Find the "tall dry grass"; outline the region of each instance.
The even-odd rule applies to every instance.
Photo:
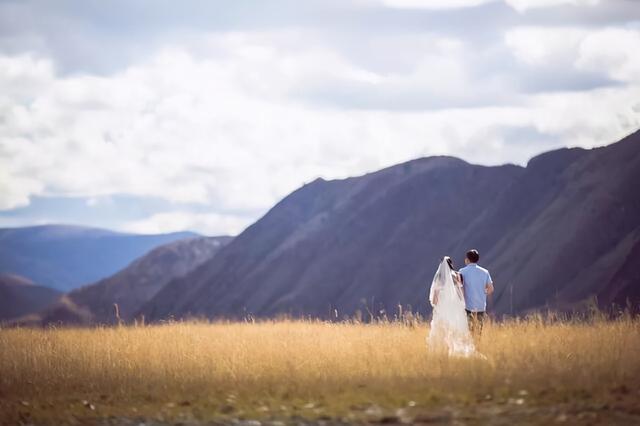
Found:
[[[526,390],[531,393],[540,390],[606,392],[617,385],[636,386],[640,377],[640,322],[628,318],[615,321],[546,324],[540,320],[488,324],[477,346],[487,359],[460,359],[429,352],[426,347],[427,325],[409,326],[398,323],[363,324],[286,321],[255,323],[176,323],[156,326],[83,329],[0,329],[0,396],[35,399],[53,395],[107,395],[117,401],[140,397],[167,398],[223,394],[310,398],[352,392],[423,395],[473,395]]]

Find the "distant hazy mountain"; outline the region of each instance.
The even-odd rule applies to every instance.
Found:
[[[171,279],[183,276],[211,258],[230,241],[232,237],[195,237],[172,242],[158,247],[135,261],[119,272],[95,283],[75,290],[69,293],[58,303],[45,309],[38,317],[25,322],[52,323],[74,323],[79,324],[98,323],[105,324],[117,322],[114,312],[114,304],[118,305],[120,318],[128,322],[146,301],[152,298]]]
[[[14,275],[2,274],[0,277],[0,321],[12,319],[36,312],[51,304],[60,297],[62,293],[50,288],[36,285],[31,281],[23,277]]]
[[[441,256],[451,254],[460,267],[466,249],[477,247],[482,254],[481,263],[491,270],[496,286],[492,309],[498,313],[515,313],[544,306],[569,308],[596,294],[603,304],[638,297],[640,284],[636,264],[640,249],[640,133],[635,133],[618,143],[598,149],[561,149],[532,158],[526,168],[514,166],[484,167],[445,157],[419,159],[360,177],[331,181],[317,180],[290,194],[200,268],[168,284],[142,308],[148,319],[202,315],[210,317],[272,316],[281,313],[327,316],[334,309],[349,316],[362,309],[394,311],[398,304],[411,305],[426,313],[426,291]]]
[[[94,282],[118,271],[140,256],[159,245],[188,237],[192,237],[197,234],[185,232],[155,235],[139,235],[118,233],[100,229],[72,226],[49,225],[32,227],[0,229],[0,273],[7,273],[21,275],[39,284],[63,291],[67,291],[88,283]]]

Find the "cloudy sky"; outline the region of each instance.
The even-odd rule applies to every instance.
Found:
[[[636,0],[291,0],[258,1],[18,0],[0,2],[0,227],[52,223],[72,223],[145,233],[188,229],[211,235],[238,233],[289,192],[319,176],[329,179],[356,175],[422,156],[448,154],[479,164],[526,163],[533,155],[562,146],[592,147],[611,143],[640,128],[640,3]]]

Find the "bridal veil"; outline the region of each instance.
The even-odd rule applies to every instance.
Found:
[[[429,350],[446,351],[449,355],[460,356],[472,356],[475,352],[475,347],[468,326],[464,300],[460,296],[454,282],[453,273],[445,257],[441,262],[434,276],[429,293],[429,300],[433,308],[433,314],[430,331],[427,340]]]

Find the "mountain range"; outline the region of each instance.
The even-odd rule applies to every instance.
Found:
[[[491,167],[477,166],[452,157],[422,158],[358,177],[329,181],[318,179],[287,196],[207,262],[183,277],[170,281],[139,312],[151,319],[194,316],[240,318],[247,315],[270,317],[281,314],[318,316],[394,313],[399,304],[427,314],[426,291],[441,256],[450,254],[460,267],[466,250],[476,247],[481,253],[480,263],[491,271],[496,289],[489,306],[497,314],[513,314],[541,308],[576,309],[596,295],[601,305],[638,301],[638,272],[634,266],[640,249],[640,135],[639,131],[614,144],[594,149],[561,149],[536,156],[524,167],[510,165]]]
[[[141,235],[120,233],[101,229],[76,226],[54,225],[0,229],[0,273],[19,275],[40,285],[66,292],[83,285],[88,284],[109,276],[124,268],[132,261],[159,245],[198,235],[190,232],[182,232],[154,235]]]

